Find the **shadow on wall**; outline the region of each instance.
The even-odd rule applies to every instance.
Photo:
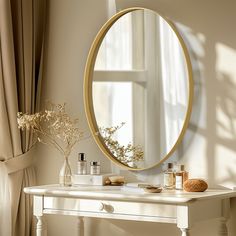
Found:
[[[184,29],[185,40],[189,45],[194,72],[195,90],[195,97],[191,120],[189,127],[181,146],[177,151],[181,160],[192,144],[196,145],[196,136],[205,141],[203,146],[197,145],[203,150],[199,150],[200,155],[204,154],[204,176],[211,187],[221,186],[228,187],[236,186],[236,99],[236,32],[232,27],[232,22],[236,22],[236,1],[230,0],[226,2],[218,1],[192,1],[182,0],[177,2],[169,1],[154,1],[150,0],[142,1],[132,0],[128,1],[122,0],[116,0],[117,10],[135,6],[146,7],[155,10],[166,16],[170,16],[172,20],[179,23]],[[147,176],[152,176],[161,172],[161,168],[151,169],[136,175]],[[236,217],[236,200],[232,199],[232,214]],[[230,224],[231,229],[230,232],[236,232],[236,228],[235,224]],[[194,152],[193,156],[197,156]]]
[[[171,16],[170,18],[181,25],[180,29],[184,34],[185,40],[189,46],[194,71],[195,91],[195,99],[189,128],[181,145],[174,155],[182,157],[190,146],[196,134],[205,140],[206,145],[204,147],[206,160],[205,167],[205,175],[211,187],[219,184],[228,186],[236,185],[236,175],[234,170],[236,167],[236,157],[232,157],[236,152],[236,140],[235,129],[236,121],[235,117],[236,109],[236,97],[235,93],[236,83],[236,73],[235,69],[236,53],[236,33],[230,26],[233,21],[236,17],[233,10],[236,6],[236,2],[232,0],[225,4],[220,1],[215,1],[214,4],[202,0],[197,2],[182,0],[181,3],[176,4],[169,1],[138,1],[132,0],[128,2],[123,0],[116,0],[117,9],[121,9],[136,6],[147,7],[162,13],[164,15]],[[161,169],[151,170],[152,174],[160,173]],[[145,171],[140,175],[150,175],[150,169],[146,173]],[[209,9],[211,13],[209,18]],[[227,161],[228,165],[223,162]],[[201,12],[201,17],[198,16]]]

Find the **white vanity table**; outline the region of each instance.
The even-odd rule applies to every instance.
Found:
[[[46,225],[42,215],[47,214],[52,214],[71,215],[79,217],[78,225],[79,231],[79,236],[83,236],[84,232],[83,225],[83,217],[90,217],[114,219],[144,221],[156,222],[173,223],[181,230],[183,236],[189,236],[191,227],[199,221],[215,218],[221,218],[221,226],[219,229],[219,236],[228,236],[226,222],[229,217],[230,203],[230,198],[236,197],[236,191],[226,190],[208,190],[202,193],[189,193],[171,190],[156,194],[142,193],[133,193],[121,190],[121,188],[116,186],[90,186],[68,187],[61,187],[58,185],[46,185],[42,186],[28,187],[24,189],[25,193],[33,195],[34,199],[34,214],[38,220],[36,230],[38,236],[46,236],[47,232]]]

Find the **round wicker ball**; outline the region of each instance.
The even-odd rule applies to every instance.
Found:
[[[189,179],[185,181],[183,186],[185,191],[190,192],[203,192],[208,188],[208,184],[203,180],[201,179]]]

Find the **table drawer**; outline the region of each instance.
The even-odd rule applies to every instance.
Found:
[[[44,197],[44,210],[70,211],[84,213],[96,213],[97,215],[107,213],[105,214],[120,215],[125,215],[142,216],[153,217],[172,218],[176,218],[177,212],[175,205],[171,205],[151,203],[128,202],[120,201],[91,200],[54,197]]]

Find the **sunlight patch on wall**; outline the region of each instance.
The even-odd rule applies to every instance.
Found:
[[[216,71],[222,73],[223,73],[232,78],[235,74],[236,70],[235,66],[236,56],[236,50],[225,45],[221,43],[216,43],[216,59],[217,57],[216,66]],[[236,84],[236,81],[235,82]]]
[[[199,133],[195,133],[194,139],[192,141],[191,145],[185,154],[185,159],[181,161],[185,163],[186,167],[186,168],[189,172],[189,177],[192,178],[198,178],[207,179],[209,178],[208,167],[208,160],[206,157],[207,146],[208,144],[204,134],[203,135]]]
[[[117,9],[116,8],[116,4],[115,0],[107,0],[107,13],[108,19],[112,17],[115,13],[116,15]]]
[[[217,95],[216,99],[217,105],[216,109],[217,113],[217,135],[221,138],[236,139],[236,95],[235,91],[236,85],[236,81],[235,74],[236,70],[235,66],[236,56],[236,50],[233,49],[221,43],[216,43],[216,71],[217,81],[216,79],[217,87]]]
[[[231,188],[234,186],[236,186],[236,171],[235,173],[236,165],[236,160],[235,151],[222,145],[221,146],[217,146],[216,151],[217,155],[215,165],[215,182],[219,184],[219,186],[228,187],[226,188]]]

